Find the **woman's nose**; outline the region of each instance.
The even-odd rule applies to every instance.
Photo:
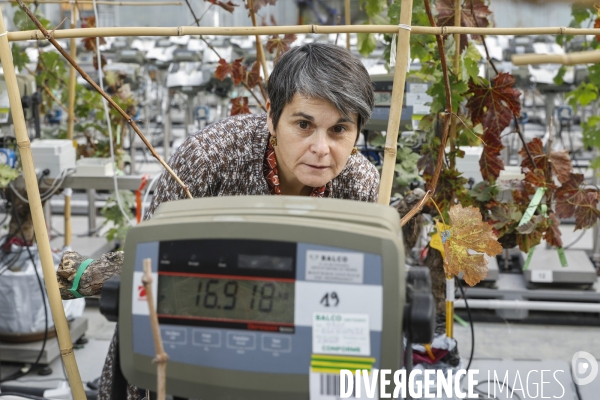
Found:
[[[317,131],[313,136],[311,145],[310,150],[318,156],[321,157],[326,156],[329,152],[329,146],[328,139],[326,133],[322,133]]]

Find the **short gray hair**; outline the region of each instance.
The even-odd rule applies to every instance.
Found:
[[[328,101],[336,107],[344,117],[349,118],[351,114],[358,113],[357,125],[359,134],[370,117],[374,106],[373,85],[366,69],[360,60],[349,51],[339,46],[321,43],[311,43],[292,48],[281,56],[268,80],[267,91],[271,103],[270,116],[276,129],[285,105],[289,104],[296,93],[311,98],[316,98]]]

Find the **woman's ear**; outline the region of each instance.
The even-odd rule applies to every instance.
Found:
[[[271,105],[270,100],[267,100],[265,107],[266,108],[267,116],[267,121],[268,129],[271,135],[271,136],[276,137],[276,133],[274,127],[273,122],[270,111],[271,111]]]

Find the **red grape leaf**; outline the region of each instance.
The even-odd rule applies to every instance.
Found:
[[[231,102],[232,106],[230,115],[232,116],[242,114],[249,114],[251,113],[248,107],[248,97],[241,97],[241,96],[231,100]]]
[[[595,22],[594,27],[596,29],[600,28],[600,18],[597,18]],[[599,42],[600,40],[600,35],[596,35],[596,38]]]
[[[542,233],[538,229],[529,234],[517,234],[517,243],[521,251],[527,253],[531,248],[536,246],[540,244],[542,237]]]
[[[215,74],[216,78],[222,81],[223,80],[231,73],[231,64],[227,63],[224,59],[221,58],[218,63],[217,70],[216,68]]]
[[[550,213],[549,221],[549,225],[547,229],[544,233],[544,238],[549,245],[561,248],[563,245],[561,236],[561,232],[559,228],[560,222],[555,213]]]
[[[570,179],[562,184],[555,192],[555,199],[556,203],[555,210],[559,218],[571,218],[575,213],[576,209],[576,205],[580,202],[582,197],[585,193],[585,189],[581,188],[581,183],[583,182],[584,178],[583,174],[571,174]]]
[[[253,10],[255,13],[259,11],[263,6],[271,5],[275,5],[277,1],[278,0],[254,0],[253,5]],[[248,10],[248,5],[246,2],[245,6]]]
[[[490,181],[495,180],[499,175],[501,170],[504,170],[504,163],[500,151],[497,150],[497,148],[491,148],[486,145],[479,161],[480,168],[483,179]],[[484,134],[483,140],[485,140],[485,136]]]
[[[526,145],[533,159],[536,167],[533,167],[525,148],[522,148],[519,153],[523,159],[521,165],[523,169],[541,169],[544,171],[548,171],[548,156],[544,149],[542,140],[538,138],[535,138]],[[549,156],[553,175],[557,177],[560,183],[565,183],[570,179],[572,168],[571,160],[567,151],[552,151]]]
[[[535,188],[546,187],[554,189],[555,185],[551,182],[547,182],[545,172],[541,169],[537,168],[533,171],[524,168],[525,176],[525,181],[535,187]]]
[[[237,85],[241,83],[245,76],[245,69],[246,69],[242,64],[242,62],[243,58],[239,58],[234,61],[231,65],[231,69],[230,73],[235,85]]]
[[[484,151],[480,160],[480,167],[484,180],[495,180],[499,175],[500,171],[505,168],[500,153],[504,147],[500,136],[503,130],[509,126],[513,116],[520,116],[520,92],[513,88],[516,79],[509,73],[500,73],[489,84],[482,80],[481,83],[469,82],[469,89],[474,95],[468,99],[467,105],[473,124],[481,123],[484,129],[484,134],[482,138],[484,145]]]
[[[589,229],[595,224],[600,217],[600,211],[597,207],[600,198],[597,191],[589,191],[580,196],[575,213],[575,221],[576,223],[575,230],[580,229]]]
[[[476,27],[485,28],[490,25],[488,18],[491,12],[483,0],[470,0],[461,5],[461,26],[466,27]],[[454,0],[436,0],[436,9],[438,14],[437,21],[438,26],[455,26],[455,16],[456,12]],[[467,35],[461,35],[461,43],[460,50],[461,52],[468,46]],[[470,35],[475,40],[480,40],[480,36],[476,35]]]
[[[238,4],[234,3],[235,2],[230,1],[212,0],[205,0],[212,4],[216,5],[227,11],[231,13],[233,13]]]
[[[559,182],[563,183],[569,180],[573,168],[572,166],[570,157],[567,151],[554,151],[550,153],[550,157],[552,172],[557,178]]]
[[[96,23],[95,16],[92,15],[84,18],[81,18],[81,27],[84,28],[91,28],[96,27]]]
[[[257,61],[255,61],[250,69],[245,69],[245,74],[244,81],[251,90],[253,88],[262,82],[262,78],[260,75],[260,63]]]
[[[275,53],[275,60],[279,59],[280,56],[289,50],[290,46],[297,38],[295,34],[287,34],[282,38],[280,38],[279,35],[274,35],[267,41],[266,46],[267,51],[271,54]]]
[[[485,253],[489,256],[494,256],[502,252],[502,247],[498,241],[490,224],[483,222],[479,209],[472,207],[463,208],[460,204],[450,207],[449,213],[451,228],[447,231],[443,230],[444,225],[439,222],[437,223],[440,233],[446,232],[446,238],[444,242],[445,257],[444,264],[446,275],[455,276],[462,272],[464,273],[463,277],[466,283],[473,286],[486,277],[489,270],[487,266],[488,262],[483,254],[469,254],[468,250],[480,253]]]

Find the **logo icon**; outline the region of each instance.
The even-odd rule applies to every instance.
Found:
[[[139,285],[138,288],[138,300],[146,300],[146,291],[144,286],[143,285]]]
[[[598,363],[593,355],[584,351],[579,351],[573,355],[571,363],[571,370],[574,382],[581,386],[586,385],[594,381],[598,374]]]

